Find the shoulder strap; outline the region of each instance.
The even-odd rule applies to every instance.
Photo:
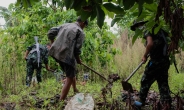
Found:
[[[35,49],[32,49],[29,53],[31,54],[36,51],[36,47]]]
[[[163,51],[163,55],[166,56],[167,52],[167,48],[168,46],[165,34],[164,34],[163,30],[161,30],[162,38],[164,39],[165,45]],[[178,74],[179,72],[179,71],[176,64],[176,60],[174,58],[174,65],[177,72]]]
[[[163,34],[163,30],[161,30],[161,35],[165,43],[163,50],[163,55],[166,56],[167,54],[167,47],[168,47],[166,38],[164,32]]]

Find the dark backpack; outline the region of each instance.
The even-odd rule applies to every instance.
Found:
[[[40,63],[42,59],[43,56],[45,56],[46,47],[42,45],[39,45],[40,56],[39,57],[40,62],[38,62],[37,58],[38,60],[38,55],[36,47],[36,45],[35,43],[32,49],[29,53],[28,55],[29,59],[31,59],[29,58],[36,60],[34,62]]]
[[[162,40],[163,44],[164,42],[163,52],[163,56],[167,56],[168,54],[168,41],[167,36],[168,38],[168,33],[161,29],[156,35],[158,38],[158,39]]]
[[[153,34],[154,30],[153,28],[152,32],[146,31],[144,34],[144,38],[146,38],[146,36],[152,36],[154,45],[153,46],[150,52],[150,56],[153,58],[160,58],[164,56],[167,56],[168,54],[168,34],[163,30],[161,28],[157,34]]]

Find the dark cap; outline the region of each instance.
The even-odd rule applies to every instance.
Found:
[[[149,21],[138,21],[140,22],[134,21],[132,26],[130,26],[130,29],[133,31],[135,31],[137,27],[140,27],[138,26],[143,25]]]
[[[77,18],[77,22],[84,22],[84,25],[85,23],[87,27],[88,23],[88,20],[83,21],[80,16]]]

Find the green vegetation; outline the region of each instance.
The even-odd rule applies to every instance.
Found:
[[[144,20],[149,22],[146,23],[147,27],[146,28],[151,31],[151,28],[156,24],[160,25],[156,28],[154,33],[157,33],[160,28],[167,28],[167,31],[171,32],[170,33],[171,41],[169,50],[174,54],[175,54],[176,49],[177,51],[179,47],[183,48],[183,45],[180,44],[183,43],[183,38],[184,34],[183,32],[184,22],[184,18],[183,14],[184,7],[183,0],[171,0],[173,1],[167,0],[133,0],[129,1],[125,0],[77,0],[79,1],[73,0],[51,0],[51,6],[49,1],[47,0],[17,0],[16,5],[22,7],[26,8],[30,8],[34,5],[39,2],[43,2],[45,4],[49,4],[50,7],[54,10],[57,8],[63,9],[65,6],[67,10],[74,9],[77,13],[77,15],[79,15],[84,19],[90,18],[90,20],[95,20],[93,19],[97,18],[97,24],[101,29],[104,24],[105,16],[107,16],[113,19],[111,23],[111,26],[123,19],[124,23],[130,20],[133,20],[130,18],[136,18],[137,21]],[[134,42],[140,34],[140,30],[137,29],[133,41]],[[130,16],[125,16],[128,15]]]
[[[0,28],[0,99],[0,103],[8,102],[12,102],[16,103],[16,109],[23,109],[21,105],[23,103],[29,108],[35,110],[35,97],[29,94],[36,91],[36,97],[45,99],[50,98],[57,94],[60,94],[62,86],[61,87],[61,82],[57,82],[53,74],[43,69],[42,73],[43,77],[43,83],[41,83],[39,89],[38,85],[27,88],[25,86],[26,62],[22,59],[27,46],[34,43],[33,36],[38,36],[41,44],[48,44],[47,32],[51,27],[60,25],[67,22],[74,22],[78,14],[72,9],[64,10],[64,3],[56,0],[58,2],[53,2],[50,8],[46,6],[47,2],[43,2],[46,4],[41,4],[40,2],[36,3],[31,7],[26,8],[17,6],[11,4],[8,9],[0,12],[0,14],[6,18],[6,24],[4,28]],[[138,5],[132,6],[131,4],[127,3],[126,9],[131,8],[130,12],[127,12],[125,18],[130,18],[130,21],[122,18],[123,17],[117,18],[121,15],[116,15],[114,23],[118,22],[119,29],[117,34],[113,34],[107,24],[102,24],[99,18],[103,13],[101,9],[102,8],[106,15],[112,15],[111,11],[118,13],[122,10],[121,8],[108,3],[107,3],[100,7],[97,7],[98,17],[93,19],[91,18],[88,27],[84,30],[86,37],[84,45],[82,49],[83,51],[81,55],[82,61],[89,66],[93,68],[107,78],[109,74],[116,73],[122,78],[113,84],[112,91],[113,97],[107,96],[109,102],[111,102],[119,97],[123,89],[121,84],[121,80],[126,78],[139,64],[144,51],[144,41],[137,29],[135,37],[134,35],[129,29],[130,24],[135,17],[136,16],[131,16],[132,12],[137,13],[136,10]],[[101,96],[101,89],[108,83],[81,65],[77,65],[79,70],[77,86],[80,92],[89,93],[93,96],[96,101],[103,100]],[[184,55],[181,51],[176,58],[178,70],[179,68],[181,74],[177,74],[173,64],[171,66],[170,71],[169,84],[172,92],[177,93],[184,89],[184,82],[183,77],[184,63],[183,61]],[[144,70],[144,64],[129,81],[133,86],[134,89],[139,90],[141,77]],[[141,13],[149,16],[146,17],[151,20],[148,25],[148,28],[154,25],[154,19],[150,17],[155,13],[154,7]],[[83,80],[83,74],[89,71],[91,79],[84,85],[80,84]],[[57,63],[51,58],[49,60],[49,65],[54,69],[60,69]],[[161,16],[161,27],[165,27],[168,31],[169,28]],[[59,103],[57,107],[51,106],[51,109],[60,109],[63,103]],[[157,86],[155,83],[150,89],[158,92]],[[154,5],[158,4],[145,4],[145,8]],[[71,88],[69,95],[69,97],[73,95],[73,92]],[[48,102],[44,100],[44,105],[48,105]],[[0,7],[0,11],[5,8]],[[23,2],[24,7],[27,3]],[[73,8],[77,10],[78,6]],[[24,0],[16,0],[18,1],[26,1]],[[182,47],[183,42],[180,42]],[[106,7],[108,10],[104,11]],[[88,14],[85,16],[89,17]],[[39,0],[32,0],[37,1]]]

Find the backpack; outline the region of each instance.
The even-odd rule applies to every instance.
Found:
[[[47,34],[48,38],[48,39],[53,40],[54,40],[58,33],[59,33],[60,27],[52,27],[48,32]]]
[[[155,31],[154,30],[153,28],[152,32],[146,31],[144,34],[144,38],[146,38],[146,36],[152,36],[154,45],[153,46],[150,52],[150,56],[151,58],[156,59],[166,56],[168,56],[168,43],[167,36],[168,36],[167,32],[163,31],[165,30],[160,29],[157,34],[155,34],[151,33]],[[147,46],[147,41],[146,44]]]
[[[37,52],[37,48],[35,43],[32,49],[29,53],[28,55],[28,59],[30,59],[34,62],[32,63],[37,63],[39,68],[40,64],[41,62],[42,64],[42,62],[43,58],[42,60],[43,56],[45,56],[47,51],[45,50],[47,50],[45,46],[39,44],[39,53]],[[38,55],[39,54],[41,55]]]
[[[162,39],[160,40],[164,41],[163,54],[163,56],[167,56],[168,54],[168,41],[167,36],[168,38],[168,33],[166,32],[162,29],[155,35],[159,38],[157,39]]]

